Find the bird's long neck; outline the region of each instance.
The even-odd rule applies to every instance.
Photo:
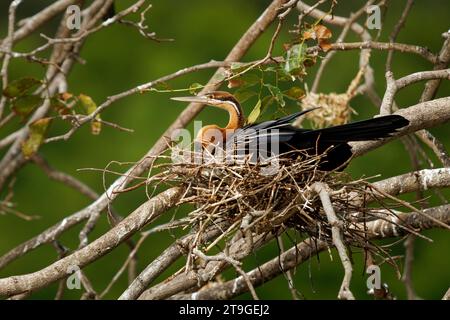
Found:
[[[227,125],[224,129],[227,130],[235,130],[242,127],[243,126],[245,121],[242,110],[240,104],[236,101],[227,101],[222,104],[219,107],[228,111],[229,115],[229,121]]]
[[[213,143],[217,143],[219,140],[223,142],[226,141],[228,136],[236,130],[243,127],[245,121],[241,107],[239,103],[235,100],[228,100],[220,104],[215,106],[228,111],[229,116],[229,120],[227,125],[223,128],[216,125],[209,125],[202,128],[199,132],[196,140],[201,142],[203,146]]]

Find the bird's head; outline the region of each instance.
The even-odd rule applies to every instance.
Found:
[[[236,98],[231,94],[227,92],[223,91],[214,91],[200,95],[184,97],[176,97],[170,98],[173,100],[194,103],[199,103],[207,105],[216,107],[227,110],[230,114],[234,113],[239,116],[243,118],[243,113],[240,105]]]
[[[242,127],[245,121],[241,107],[237,99],[230,93],[223,91],[215,91],[195,96],[183,97],[176,97],[170,98],[173,100],[194,103],[198,103],[216,107],[226,110],[229,114],[229,120],[228,124],[225,128],[221,128],[216,125],[210,125],[202,128],[197,136],[197,140],[210,142],[211,139],[206,137],[214,129],[222,131],[225,139],[226,139],[226,131],[232,131]]]

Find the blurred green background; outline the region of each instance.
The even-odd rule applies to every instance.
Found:
[[[90,36],[81,53],[86,65],[76,64],[68,78],[70,91],[75,94],[83,93],[89,95],[98,103],[115,94],[188,66],[214,60],[223,60],[230,49],[270,2],[229,0],[187,1],[166,0],[153,2],[153,7],[147,15],[150,28],[162,38],[175,38],[174,42],[157,43],[143,38],[132,28],[122,25],[115,25]],[[170,94],[152,92],[123,99],[109,107],[102,115],[103,119],[134,129],[134,133],[127,133],[104,127],[100,136],[92,136],[87,125],[79,130],[69,141],[52,143],[42,147],[41,151],[51,165],[80,179],[100,193],[103,189],[101,173],[76,170],[88,167],[103,168],[111,161],[137,161],[146,152],[181,111],[182,105],[169,100]],[[31,215],[39,215],[40,219],[28,222],[11,215],[0,215],[0,255],[88,204],[92,201],[63,185],[52,181],[33,164],[24,167],[17,176],[14,200],[18,210]],[[413,280],[418,295],[425,299],[440,299],[450,285],[449,231],[434,230],[423,233],[435,241],[431,244],[421,239],[416,241]],[[398,42],[420,45],[438,53],[443,41],[440,35],[450,27],[450,2],[446,0],[416,1],[406,25],[398,37]],[[295,274],[295,286],[306,299],[335,299],[343,276],[343,270],[337,255],[333,250],[333,262],[326,252],[299,267]],[[401,143],[396,141],[353,161],[347,170],[354,178],[379,174],[381,178],[408,172],[411,168],[408,155]],[[321,82],[320,92],[344,92],[358,70],[358,52],[338,52],[327,68]],[[129,249],[123,245],[85,269],[97,292],[101,292],[122,264]],[[56,252],[47,244],[0,270],[0,278],[35,271],[56,260]],[[139,252],[139,265],[140,271],[174,240],[168,232],[151,236]],[[430,69],[430,64],[418,56],[395,53],[393,63],[395,76],[399,77],[418,71]],[[284,275],[256,289],[261,299],[291,299]],[[140,189],[120,196],[114,203],[116,210],[125,217],[147,198],[144,191]],[[360,250],[354,250],[355,263],[352,290],[358,299],[372,299],[366,293],[366,282]],[[41,66],[15,59],[10,66],[10,80],[26,76],[42,77],[44,70]],[[389,1],[389,9],[385,19],[380,41],[386,41],[394,25],[400,17],[405,1]],[[406,298],[404,287],[391,266],[382,264],[382,281],[388,283],[392,293],[400,299]],[[382,95],[385,85],[384,76],[385,52],[373,51],[371,61],[375,73],[378,93]],[[273,25],[256,43],[242,61],[250,61],[263,57],[266,53],[274,27]],[[403,89],[395,99],[399,106],[408,106],[417,102],[423,87],[422,83]],[[208,70],[182,77],[169,83],[174,88],[187,88],[192,82],[206,83],[214,70]],[[247,271],[279,253],[276,245],[271,245],[247,259],[244,266]],[[355,120],[373,116],[377,111],[365,97],[357,97],[350,103],[358,113]],[[18,9],[19,19],[34,14],[51,1],[25,1]],[[282,44],[293,39],[288,31],[296,21],[296,16],[291,14],[276,43],[275,54],[283,54]],[[334,14],[347,16],[362,6],[363,1],[339,1]],[[222,125],[226,123],[225,114],[217,110],[204,110],[198,118],[206,123],[216,122]],[[60,241],[71,249],[77,248],[81,225],[64,234]],[[15,51],[28,51],[43,42],[37,33],[14,47]],[[6,13],[10,1],[0,1],[0,35],[6,35]],[[430,130],[450,147],[450,127],[446,125]],[[56,291],[56,284],[31,295],[35,299],[52,299]],[[116,299],[126,287],[127,279],[123,276],[106,297]],[[109,229],[104,215],[89,239],[94,239]],[[52,36],[59,20],[55,19],[39,31]],[[5,136],[20,125],[18,121],[0,129],[0,138]],[[61,124],[52,127],[50,135],[64,134],[68,127]],[[311,86],[317,66],[309,69],[304,83]],[[449,81],[441,85],[439,96],[450,95]],[[80,290],[67,290],[65,298],[80,298]],[[403,254],[403,244],[399,243],[392,247],[392,255]],[[121,0],[116,2],[118,11],[130,5],[133,1]],[[161,280],[181,266],[185,261],[181,261],[162,275]],[[431,205],[440,204],[433,193],[427,192]],[[252,109],[255,101],[250,99],[244,106],[247,113]],[[189,208],[182,208],[176,212],[176,217],[184,216]],[[360,41],[355,35],[349,34],[347,41]],[[290,102],[288,106],[290,112],[299,108]],[[171,213],[156,222],[161,223],[171,218]],[[334,40],[341,30],[332,28]],[[116,170],[124,171],[126,167],[112,166]],[[226,272],[227,277],[235,276],[234,271]],[[264,117],[270,117],[275,110],[271,109]],[[109,175],[106,182],[111,182],[116,177]],[[444,189],[444,195],[449,199],[450,192]],[[240,298],[251,298],[246,294]]]

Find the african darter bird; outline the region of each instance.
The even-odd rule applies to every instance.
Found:
[[[226,127],[222,128],[216,125],[208,125],[202,128],[198,133],[196,141],[201,143],[205,149],[220,142],[225,146],[233,141],[244,141],[244,144],[249,145],[251,141],[273,131],[270,135],[277,135],[278,151],[280,156],[291,154],[295,151],[301,151],[311,155],[324,155],[319,159],[318,169],[325,171],[342,170],[352,156],[352,150],[348,142],[373,140],[390,137],[398,129],[408,125],[409,121],[400,115],[392,115],[382,116],[366,120],[315,130],[294,127],[291,123],[300,116],[315,109],[304,110],[275,120],[265,121],[260,123],[246,125],[242,109],[236,98],[231,93],[220,91],[215,91],[203,95],[188,97],[176,97],[171,99],[179,101],[199,103],[216,107],[226,110],[229,115],[229,121]]]

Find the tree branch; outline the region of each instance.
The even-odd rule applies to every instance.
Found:
[[[445,97],[417,104],[404,109],[401,109],[394,113],[402,116],[409,120],[410,124],[406,127],[400,129],[393,137],[386,139],[376,141],[356,142],[351,143],[352,149],[354,156],[360,156],[390,141],[396,137],[411,133],[419,130],[437,126],[446,123],[450,120],[450,97]]]
[[[281,255],[270,260],[247,273],[247,276],[255,287],[262,285],[275,278],[287,270],[290,270],[307,261],[321,252],[329,248],[329,244],[319,239],[308,238],[291,248]],[[244,293],[249,289],[242,276],[235,279],[190,293],[174,296],[173,299],[203,300],[212,299],[221,299],[219,300],[231,299]],[[384,239],[403,235],[406,231],[390,221],[383,221],[382,219],[357,226],[360,230],[367,230],[370,239]],[[429,220],[425,221],[422,215],[415,213],[400,213],[399,218],[395,223],[399,222],[405,228],[417,229],[424,230],[435,227],[440,227]],[[446,205],[423,210],[428,214],[445,223],[450,223],[450,205]]]
[[[348,256],[346,246],[345,246],[341,228],[342,222],[336,216],[329,194],[327,190],[328,186],[320,182],[315,182],[312,186],[312,188],[320,197],[325,214],[331,227],[333,243],[337,250],[343,266],[345,273],[338,295],[338,299],[353,300],[355,299],[350,289],[350,283],[353,271],[351,262]]]
[[[137,231],[160,216],[162,214],[175,205],[183,192],[183,188],[174,187],[163,192],[144,203],[116,226],[87,246],[57,261],[51,265],[39,271],[29,274],[0,279],[0,296],[10,296],[42,288],[66,276],[69,268],[75,266],[81,268],[103,256],[133,235]]]

